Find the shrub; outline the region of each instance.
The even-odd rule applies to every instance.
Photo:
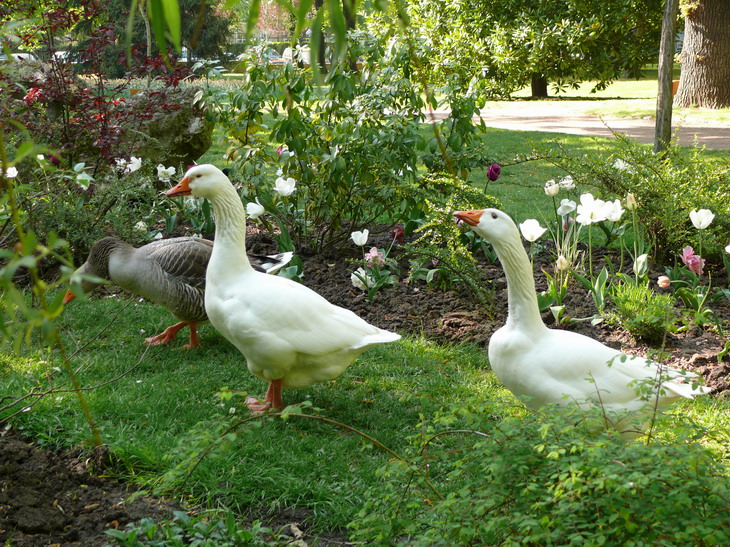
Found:
[[[354,33],[351,49],[362,65],[360,72],[341,70],[330,75],[323,86],[319,86],[309,70],[300,70],[291,63],[278,68],[267,66],[255,51],[243,61],[246,85],[233,93],[210,89],[205,100],[232,143],[228,153],[244,176],[248,195],[257,197],[271,214],[279,200],[272,192],[272,173],[278,169],[282,177],[295,179],[297,192],[289,198],[290,212],[279,216],[277,222],[282,231],[287,231],[297,247],[309,246],[319,250],[345,243],[351,232],[378,223],[399,223],[411,205],[410,193],[421,159],[431,168],[448,168],[450,172],[460,173],[482,162],[482,155],[471,119],[476,108],[474,98],[466,98],[457,103],[456,92],[452,92],[454,116],[441,123],[441,139],[426,140],[421,133],[424,105],[419,84],[411,79],[413,60],[407,47],[395,41],[387,45]],[[271,112],[273,120],[269,127],[264,121],[267,110]],[[275,153],[269,142],[282,144]]]
[[[465,233],[455,224],[453,215],[455,211],[462,209],[502,208],[497,199],[471,186],[455,176],[442,173],[428,175],[422,178],[411,194],[413,201],[410,216],[415,216],[414,211],[422,212],[421,225],[416,230],[420,237],[405,247],[406,254],[413,258],[410,279],[424,279],[446,288],[456,281],[464,282],[476,297],[484,304],[488,304],[489,290],[482,280],[476,262],[473,251],[488,244],[469,232]]]
[[[602,151],[588,155],[567,152],[561,148],[541,151],[555,163],[570,173],[576,182],[600,187],[621,198],[632,192],[638,201],[637,213],[656,254],[662,259],[675,255],[686,245],[693,245],[697,248],[701,237],[705,254],[718,259],[727,234],[730,230],[730,167],[709,159],[697,147],[689,150],[674,145],[663,155],[654,154],[652,149],[622,135],[617,135],[617,140],[612,142]],[[716,215],[712,224],[703,233],[693,228],[689,216],[690,210],[709,209]]]
[[[673,299],[671,295],[656,293],[646,285],[622,281],[612,285],[612,297],[615,304],[618,319],[623,327],[634,336],[650,343],[661,343],[667,331],[674,331],[674,320]]]
[[[434,423],[418,425],[427,434],[414,438],[412,453],[404,460],[393,461],[380,470],[382,481],[371,491],[355,522],[351,523],[354,539],[408,545],[444,545],[448,544],[511,545],[523,544],[640,545],[716,544],[730,542],[730,489],[723,472],[707,450],[694,441],[659,444],[628,443],[612,432],[597,432],[575,412],[551,409],[519,418],[501,418],[495,415],[494,403],[479,403],[474,406],[454,409],[436,417]]]

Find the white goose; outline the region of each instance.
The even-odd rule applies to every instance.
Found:
[[[150,300],[170,310],[179,321],[158,335],[146,338],[145,342],[151,345],[168,344],[174,340],[178,332],[186,326],[190,327],[190,341],[186,348],[193,348],[201,346],[197,335],[197,323],[207,321],[204,305],[205,271],[213,249],[213,242],[201,238],[183,237],[157,240],[138,248],[116,238],[108,237],[95,242],[86,261],[74,274],[88,274],[109,281],[134,294]],[[267,257],[251,256],[261,270],[274,274],[291,260],[292,252]],[[80,282],[81,291],[89,294],[102,283],[83,278]],[[70,289],[65,295],[63,303],[68,305],[76,296]]]
[[[244,207],[237,193],[224,173],[212,165],[198,165],[189,169],[180,183],[167,192],[168,196],[194,195],[207,198],[211,203],[216,221],[215,245],[207,270],[205,296],[205,306],[211,324],[245,356],[249,372],[270,384],[264,400],[248,399],[247,404],[252,411],[259,412],[270,408],[283,409],[282,388],[296,388],[335,378],[341,374],[357,356],[373,345],[399,340],[400,335],[370,325],[352,312],[332,304],[310,289],[289,279],[261,274],[252,267],[245,251],[246,224]]]
[[[647,405],[657,401],[661,407],[683,397],[689,398],[709,392],[708,388],[678,381],[680,377],[695,378],[695,374],[664,367],[660,371],[657,364],[637,356],[630,356],[583,335],[568,331],[547,328],[541,318],[537,302],[533,273],[516,225],[504,212],[494,209],[455,212],[455,216],[492,244],[499,258],[506,275],[508,287],[508,316],[506,324],[494,333],[489,341],[488,354],[492,369],[506,387],[534,410],[551,403],[564,404],[571,401],[581,404],[595,404],[599,399],[605,410],[624,416],[609,425],[620,431],[630,423],[630,415],[642,416],[651,410]],[[655,391],[648,402],[638,395],[633,384],[644,381]],[[663,380],[659,390],[655,380],[661,376]],[[623,431],[631,437],[637,430]]]

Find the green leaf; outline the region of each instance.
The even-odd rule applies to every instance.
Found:
[[[248,15],[246,21],[246,25],[245,42],[247,43],[255,27],[259,17],[260,11],[260,0],[251,0],[251,3],[249,7]]]
[[[163,6],[164,16],[169,32],[169,36],[178,51],[181,51],[181,19],[178,0],[161,0]]]
[[[162,2],[162,0],[148,0],[148,13],[152,24],[153,32],[157,44],[160,51],[163,56],[166,56],[167,52],[167,43],[165,37],[165,14]]]

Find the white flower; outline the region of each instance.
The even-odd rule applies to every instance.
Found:
[[[283,175],[283,170],[282,168],[278,168],[276,174],[278,177],[282,177]]]
[[[165,168],[163,164],[158,164],[157,169],[158,179],[162,182],[169,182],[171,178],[176,172],[176,168],[173,166]]]
[[[290,177],[286,179],[282,177],[278,177],[275,182],[274,189],[280,196],[285,197],[289,196],[295,191],[296,187],[296,180]]]
[[[622,216],[624,212],[624,210],[621,205],[620,200],[617,199],[612,202],[606,202],[604,206],[604,212],[606,219],[612,222],[618,222]]]
[[[43,154],[39,154],[36,156],[36,160],[40,163],[43,164],[45,161],[45,157]]]
[[[561,254],[558,258],[556,262],[556,268],[561,271],[563,271],[569,268],[570,264],[569,262],[564,255]]]
[[[370,276],[367,273],[361,266],[356,271],[352,273],[350,277],[352,285],[357,288],[361,290],[367,290],[375,285],[375,280]]]
[[[148,228],[147,224],[143,221],[139,221],[133,228],[134,231],[147,232]]]
[[[576,186],[573,180],[572,176],[568,175],[559,181],[559,186],[561,189],[570,190],[574,189]]]
[[[725,251],[729,254],[730,254],[730,244],[727,244],[729,245],[725,247]]]
[[[129,174],[141,168],[142,162],[141,158],[131,157],[129,161],[123,158],[119,158],[115,159],[116,167],[124,174]]]
[[[576,221],[585,226],[606,220],[605,211],[605,202],[601,200],[596,200],[589,192],[580,196],[580,200],[581,204],[577,206],[577,214]]]
[[[551,179],[546,182],[544,188],[545,194],[549,196],[549,197],[553,197],[557,195],[560,189],[560,185],[555,180]]]
[[[17,177],[18,173],[17,168],[13,166],[9,167],[8,166],[7,172],[6,170],[4,174],[5,178],[13,178]],[[0,173],[1,175],[2,171],[0,168]]]
[[[142,162],[141,158],[131,157],[129,162],[126,166],[125,170],[125,174],[129,174],[141,168]]]
[[[576,202],[568,199],[562,199],[560,207],[558,207],[557,212],[560,216],[564,216],[576,210]]]
[[[365,229],[362,231],[355,231],[351,233],[351,238],[356,245],[360,246],[364,246],[367,242],[369,234],[369,229]]]
[[[715,216],[710,210],[706,209],[692,210],[689,215],[693,225],[695,228],[701,230],[707,228],[711,223]]]
[[[249,218],[253,219],[257,219],[259,217],[265,212],[265,208],[260,204],[257,198],[256,198],[255,202],[250,202],[246,204],[246,212]]]
[[[520,231],[525,239],[530,242],[534,242],[539,238],[546,232],[546,228],[541,227],[539,223],[536,219],[526,219],[523,223],[519,224]]]

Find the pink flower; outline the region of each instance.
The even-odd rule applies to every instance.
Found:
[[[661,288],[666,289],[670,287],[671,285],[671,281],[669,277],[664,275],[660,276],[657,281],[657,285]]]
[[[681,259],[685,265],[689,269],[693,272],[698,275],[702,275],[705,263],[705,259],[700,258],[699,256],[694,254],[694,249],[690,246],[686,246],[682,251]]]
[[[379,251],[376,247],[372,247],[368,253],[366,253],[364,258],[369,265],[385,265],[385,258],[383,253]]]

